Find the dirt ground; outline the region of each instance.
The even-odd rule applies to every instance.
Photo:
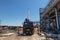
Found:
[[[19,36],[18,37],[17,32],[12,32],[12,35],[3,37],[0,37],[0,40],[46,40],[46,37],[44,36],[39,36],[36,31],[38,30],[36,30],[32,36]],[[11,34],[11,33],[10,32],[10,34]]]
[[[0,40],[45,40],[45,37],[41,37],[37,34],[35,34],[31,36],[17,36],[17,34],[15,34],[5,37],[0,37]]]

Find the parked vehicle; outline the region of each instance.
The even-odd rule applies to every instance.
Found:
[[[34,31],[33,22],[32,22],[27,19],[25,19],[25,22],[23,24],[23,31],[24,35],[33,35]]]
[[[25,19],[24,24],[23,22],[23,27],[19,26],[21,27],[18,27],[18,35],[33,35],[34,31],[33,22],[31,21],[28,20],[30,19]]]

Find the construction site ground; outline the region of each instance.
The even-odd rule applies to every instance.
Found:
[[[46,40],[46,39],[45,35],[38,35],[38,32],[36,28],[34,31],[34,34],[31,36],[18,36],[18,35],[17,31],[8,30],[7,33],[0,34],[0,40]],[[48,40],[52,40],[50,37]],[[42,32],[41,34],[43,34]]]
[[[46,37],[44,36],[40,36],[36,33],[33,34],[35,35],[29,36],[18,36],[17,33],[7,33],[9,34],[4,34],[8,36],[4,36],[0,37],[0,40],[46,40]],[[49,39],[47,40],[51,40],[53,39]]]

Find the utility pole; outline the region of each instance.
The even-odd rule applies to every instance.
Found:
[[[0,21],[0,27],[1,25],[1,19]]]

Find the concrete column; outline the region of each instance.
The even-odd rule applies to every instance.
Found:
[[[57,25],[57,29],[59,29],[59,24],[58,21],[59,23],[58,19],[58,15],[57,8],[55,8],[56,20]]]

